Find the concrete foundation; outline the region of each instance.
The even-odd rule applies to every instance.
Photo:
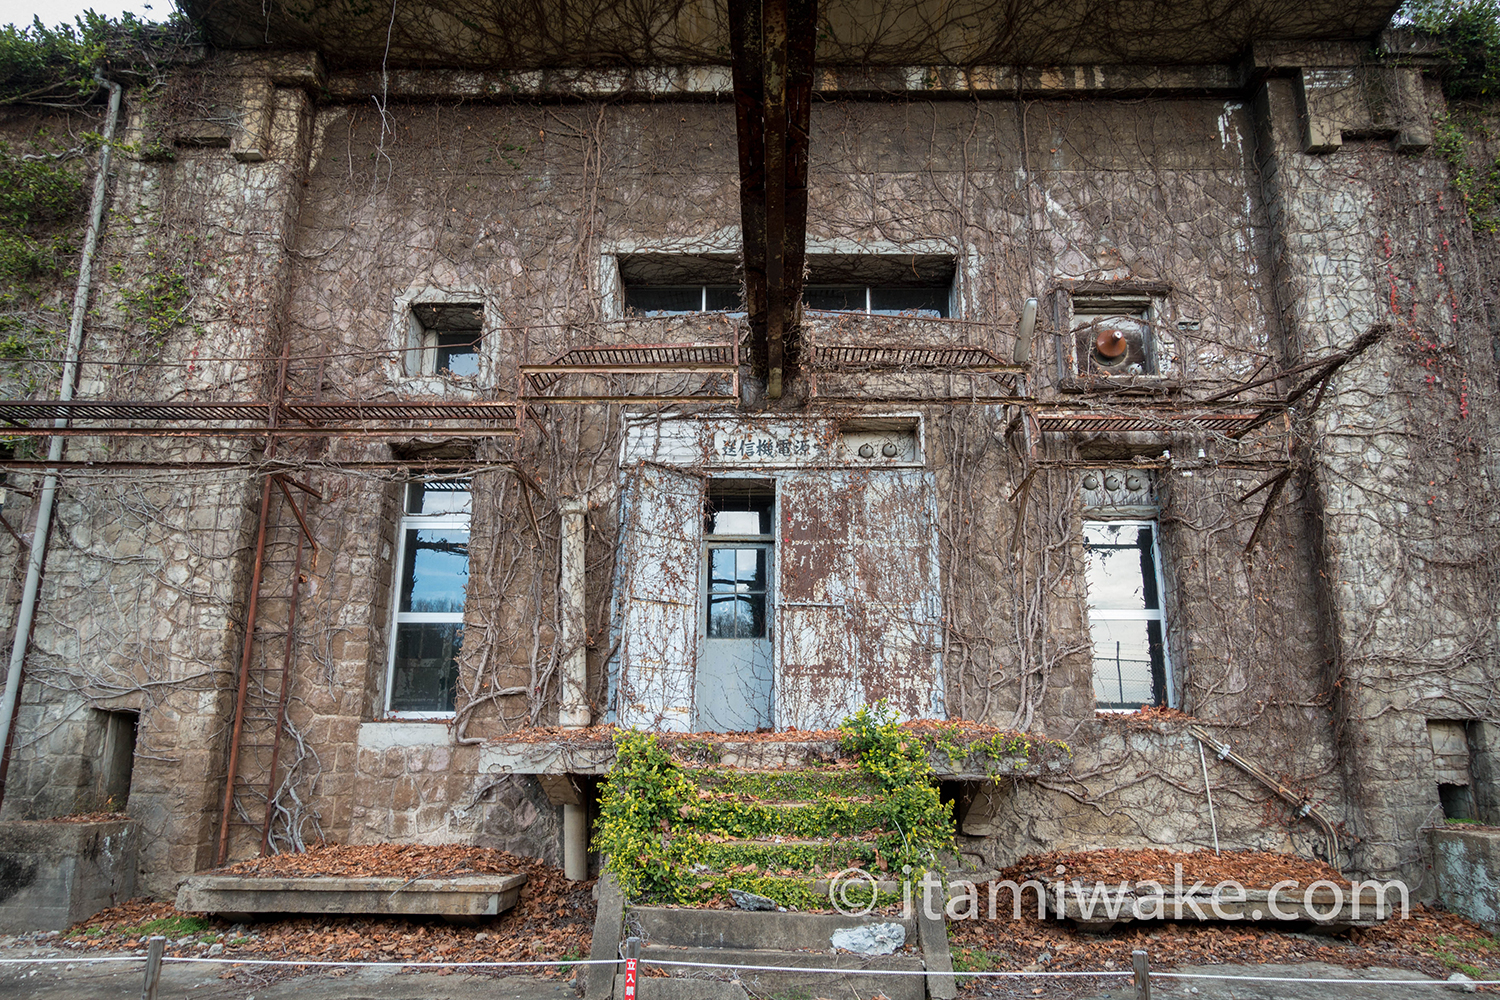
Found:
[[[1443,907],[1477,921],[1492,933],[1500,933],[1500,828],[1470,829],[1459,825],[1426,830],[1433,857],[1433,872],[1437,896]]]
[[[0,823],[0,931],[8,933],[41,930],[61,930],[102,910],[134,896],[137,861],[136,825],[130,820],[99,822],[15,821]]]

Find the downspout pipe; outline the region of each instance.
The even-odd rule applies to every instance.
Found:
[[[112,142],[119,114],[123,88],[96,71],[93,79],[109,91],[109,101],[92,196],[90,214],[81,255],[58,398],[67,402],[74,397],[92,278],[92,267],[101,231],[107,192]],[[0,755],[8,749],[25,658],[34,622],[35,609],[58,482],[56,472],[50,472],[44,477],[29,553],[27,568],[3,694],[0,698]],[[47,462],[61,461],[65,437],[55,436],[50,439]],[[54,427],[66,428],[70,418],[62,416],[55,419]]]
[[[587,501],[571,497],[561,503],[561,547],[560,642],[564,652],[559,723],[562,729],[585,728],[591,721],[586,689],[586,652],[584,623]],[[563,849],[565,878],[577,881],[588,879],[588,801],[580,795],[577,802],[563,804]]]

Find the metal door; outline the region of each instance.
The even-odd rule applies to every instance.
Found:
[[[767,542],[739,541],[710,541],[705,543],[699,623],[702,640],[695,686],[695,730],[719,732],[752,731],[773,726],[771,711],[773,667],[774,544]]]

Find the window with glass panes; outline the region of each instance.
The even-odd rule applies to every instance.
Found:
[[[705,637],[709,639],[769,639],[768,606],[771,599],[771,579],[774,544],[773,512],[775,495],[758,482],[744,481],[744,485],[728,481],[714,484],[705,525],[706,591]]]
[[[1093,521],[1084,523],[1084,537],[1087,553],[1088,617],[1094,656],[1093,679],[1098,709],[1132,710],[1148,705],[1166,705],[1168,697],[1168,667],[1161,596],[1155,521]]]
[[[407,484],[398,542],[395,606],[386,705],[390,713],[407,716],[452,714],[463,635],[463,618],[468,572],[468,550],[471,504],[470,481],[458,479]]]

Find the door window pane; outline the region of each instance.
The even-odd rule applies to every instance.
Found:
[[[1088,544],[1087,583],[1090,607],[1100,609],[1137,610],[1158,609],[1150,528],[1144,525],[1099,523],[1086,526],[1085,537]]]
[[[1137,708],[1155,703],[1155,681],[1152,637],[1148,626],[1157,623],[1137,620],[1091,621],[1090,628],[1094,651],[1094,685],[1099,706],[1110,708]]]

